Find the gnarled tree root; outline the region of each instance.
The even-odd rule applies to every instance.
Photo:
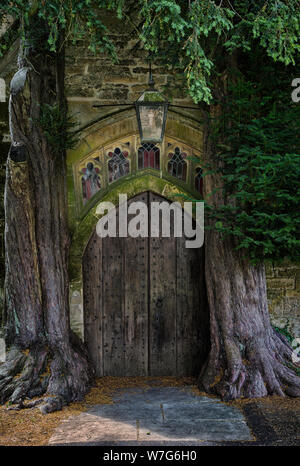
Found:
[[[16,347],[12,347],[8,352],[6,362],[0,366],[0,404],[8,403],[17,409],[30,408],[41,404],[40,409],[44,414],[58,410],[71,402],[82,400],[89,389],[92,381],[93,375],[89,367],[86,357],[79,351],[67,346],[64,351],[50,351],[47,347],[34,348],[27,350],[22,350]],[[28,402],[24,401],[43,396],[43,398]]]
[[[239,398],[255,398],[273,395],[296,397],[300,396],[300,378],[294,370],[300,366],[292,362],[292,356],[293,350],[284,336],[272,329],[269,338],[253,338],[242,343],[233,339],[225,341],[224,348],[213,346],[210,353],[207,363],[203,368],[198,379],[199,388],[209,393],[219,396],[222,400],[227,401]]]

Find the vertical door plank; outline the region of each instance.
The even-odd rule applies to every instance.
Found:
[[[198,375],[208,351],[209,329],[209,317],[205,287],[204,270],[204,249],[186,249],[185,238],[174,238],[172,229],[172,238],[99,238],[95,231],[90,240],[83,258],[84,314],[85,340],[87,344],[90,356],[96,370],[96,375],[125,376],[150,375],[154,376],[173,375]],[[144,193],[128,201],[146,201],[150,213],[151,201],[165,201],[163,197],[150,193]]]
[[[101,290],[102,286],[102,239],[94,232],[85,250],[83,261],[83,294],[84,316],[84,339],[87,345],[89,354],[97,376],[103,376],[102,320],[102,306],[101,304],[102,294]]]
[[[149,375],[157,376],[164,375],[176,375],[176,265],[175,238],[155,238],[149,237],[149,266],[150,280],[149,315]],[[160,202],[166,200],[157,195],[150,193],[149,198],[149,202]]]
[[[115,238],[105,237],[103,241],[102,255],[103,259],[103,285],[102,289],[103,295],[103,356],[103,371],[104,375],[117,376],[126,376],[124,361],[125,359],[124,338],[124,281],[123,283],[124,271],[123,265],[124,259],[124,238]],[[118,221],[118,210],[117,212],[117,223]]]
[[[148,238],[133,238],[129,237],[124,239],[124,279],[125,341],[125,371],[127,376],[144,376],[148,375]],[[128,205],[135,201],[144,202],[147,207],[148,194],[144,193],[128,201]],[[132,215],[127,217],[129,222],[136,215]]]
[[[177,261],[177,290],[176,294],[177,298],[177,375],[192,376],[198,375],[201,364],[201,351],[202,341],[201,328],[202,324],[201,319],[202,297],[201,280],[202,256],[202,248],[188,249],[185,246],[185,238],[177,238],[177,245],[176,249]]]

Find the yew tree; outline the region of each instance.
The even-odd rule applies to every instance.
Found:
[[[0,367],[0,400],[21,404],[26,397],[49,394],[42,411],[47,412],[83,396],[90,387],[92,373],[84,347],[70,330],[68,300],[68,245],[65,167],[66,151],[74,142],[70,133],[64,89],[64,48],[67,40],[85,39],[91,50],[117,58],[113,44],[101,19],[101,11],[108,10],[120,18],[134,8],[140,16],[137,35],[154,61],[168,66],[182,78],[187,93],[202,110],[204,138],[204,196],[207,208],[207,230],[205,244],[205,273],[210,315],[211,353],[197,380],[200,387],[225,399],[241,397],[258,397],[274,394],[300,396],[300,379],[292,359],[292,349],[286,339],[271,326],[267,302],[264,261],[273,257],[299,257],[299,139],[290,139],[297,130],[297,110],[284,96],[279,99],[277,91],[291,79],[299,59],[300,8],[297,0],[252,1],[202,0],[141,0],[137,2],[122,0],[69,1],[55,0],[37,2],[3,0],[0,7],[2,22],[8,14],[19,24],[20,46],[17,71],[11,83],[10,120],[12,143],[8,157],[5,196],[6,226],[6,339],[9,349],[7,362]],[[262,87],[270,73],[282,76],[269,92],[267,86]],[[2,53],[7,45],[5,35],[2,41]]]
[[[268,310],[264,260],[288,256],[299,260],[299,140],[297,136],[297,110],[289,111],[292,104],[290,96],[294,67],[299,61],[300,43],[299,39],[300,17],[299,2],[294,0],[278,1],[232,1],[195,0],[190,2],[147,2],[143,8],[146,19],[142,36],[153,55],[167,62],[186,76],[187,92],[202,108],[204,135],[204,195],[206,206],[205,274],[210,314],[210,332],[211,348],[208,359],[198,378],[199,387],[228,400],[239,397],[257,397],[274,394],[300,396],[300,380],[292,359],[292,350],[286,339],[271,326]],[[285,101],[275,95],[286,85]],[[278,103],[278,115],[272,119],[272,107]],[[285,75],[278,84],[276,72]],[[247,94],[247,85],[255,91]],[[281,134],[289,128],[289,134]],[[255,99],[260,102],[255,107]],[[275,183],[280,178],[281,185]],[[269,62],[269,71],[265,66]]]
[[[66,150],[75,143],[68,131],[70,126],[64,90],[64,48],[69,32],[73,31],[77,38],[88,32],[91,38],[90,47],[114,55],[114,49],[106,34],[106,30],[99,18],[99,13],[91,6],[89,1],[65,3],[61,1],[31,2],[30,1],[2,2],[0,8],[3,21],[9,16],[20,23],[20,48],[18,58],[18,70],[11,81],[9,106],[11,146],[7,161],[5,196],[5,226],[6,276],[5,280],[6,318],[5,331],[8,350],[6,362],[0,368],[0,399],[23,406],[23,400],[47,393],[41,410],[46,413],[60,408],[63,404],[82,398],[90,386],[93,374],[85,349],[79,338],[71,332],[69,318],[69,290],[68,269],[69,237],[67,215],[66,174]],[[107,2],[107,7],[118,7],[112,2]],[[2,53],[6,46],[4,36],[2,43]]]

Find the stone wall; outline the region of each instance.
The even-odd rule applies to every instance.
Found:
[[[144,91],[148,78],[147,54],[143,49],[141,43],[135,38],[136,34],[133,26],[134,18],[130,21],[112,21],[107,17],[106,22],[116,41],[119,59],[118,63],[114,63],[106,56],[93,55],[88,49],[83,42],[68,46],[66,52],[66,91],[70,112],[77,122],[77,129],[84,130],[92,124],[120,111],[127,111],[122,107],[115,107],[93,108],[92,105],[97,103],[110,104],[133,102]],[[276,326],[287,329],[296,337],[300,337],[300,266],[285,262],[281,265],[276,267],[267,265],[267,279],[269,304],[272,321]],[[3,216],[4,166],[9,146],[8,133],[7,102],[0,109],[0,267],[0,307],[3,293],[4,261],[3,233],[4,221]],[[186,97],[183,78],[157,63],[153,63],[154,78],[158,88],[170,99],[173,104],[182,105],[192,105],[190,99]],[[7,88],[15,70],[18,46],[17,40],[6,55],[0,62],[0,77],[5,79]],[[80,334],[82,330],[82,305],[81,290],[76,289],[71,294],[71,305],[73,318],[72,327]],[[179,109],[177,111],[183,115],[188,115],[190,119],[198,120],[200,116],[198,112]],[[70,193],[70,198],[74,198],[74,193]]]
[[[278,266],[270,265],[271,264],[266,265],[267,285],[269,303],[269,307],[271,318],[273,325],[283,329],[284,327],[293,337],[300,338],[300,265],[293,264],[288,261],[285,261]]]
[[[113,63],[106,57],[94,56],[83,43],[68,47],[66,53],[66,73],[67,93],[70,111],[77,119],[79,128],[84,127],[122,109],[114,107],[94,108],[91,106],[96,103],[111,104],[133,102],[144,91],[148,78],[148,67],[145,52],[138,41],[134,38],[135,32],[130,24],[126,23],[120,28],[116,22],[111,24],[111,28],[126,32],[116,34],[119,59],[119,63]],[[269,305],[271,318],[274,325],[278,327],[285,328],[295,337],[300,337],[300,266],[285,262],[280,266],[266,265]],[[194,105],[186,95],[182,78],[159,64],[153,63],[154,78],[158,88],[176,105]],[[82,303],[80,297],[80,291],[76,290],[72,298],[73,305],[74,327],[77,331],[82,327]],[[179,109],[179,113],[186,114],[197,120],[200,115],[196,112]]]
[[[137,38],[137,34],[133,24],[139,21],[135,18],[112,21],[111,16],[102,19],[109,28],[111,37],[115,44],[119,62],[114,62],[108,57],[104,55],[94,55],[87,47],[83,41],[78,41],[76,45],[69,45],[66,49],[66,92],[68,99],[70,112],[74,115],[80,128],[107,115],[113,113],[121,109],[114,107],[106,107],[102,109],[92,107],[93,103],[110,104],[118,104],[133,103],[147,87],[148,79],[148,53],[142,48],[142,44]],[[183,77],[157,62],[152,62],[153,74],[157,88],[163,92],[173,104],[193,105],[192,101],[186,96]],[[183,113],[191,114],[194,118],[199,119],[199,112],[179,109]]]

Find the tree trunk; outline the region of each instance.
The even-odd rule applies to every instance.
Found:
[[[46,393],[50,395],[43,407],[43,413],[59,408],[65,403],[82,398],[90,386],[91,375],[85,351],[79,340],[71,333],[69,324],[68,281],[68,257],[69,239],[67,222],[66,185],[66,164],[65,151],[54,147],[40,121],[44,106],[58,105],[63,115],[66,110],[64,95],[64,51],[62,45],[58,53],[49,52],[47,45],[47,25],[36,21],[31,30],[37,35],[22,43],[18,60],[19,68],[11,83],[10,110],[10,126],[12,142],[7,162],[5,197],[6,226],[5,230],[6,252],[6,302],[7,310],[6,341],[10,348],[6,363],[0,367],[0,395],[2,403],[8,400],[21,404],[25,398]],[[53,122],[49,121],[49,133],[53,132]]]
[[[268,309],[264,264],[252,265],[242,251],[235,250],[235,240],[230,237],[221,237],[220,233],[212,229],[207,232],[205,242],[205,252],[206,262],[205,271],[210,314],[210,328],[211,350],[206,364],[203,368],[198,380],[199,387],[226,400],[242,397],[250,398],[261,397],[268,395],[281,395],[300,396],[300,379],[292,368],[292,350],[286,338],[274,330],[271,325]],[[222,175],[217,171],[204,177],[204,197],[213,206],[220,206],[226,202],[221,189],[214,191],[217,187],[222,188]],[[210,134],[210,122],[205,125],[204,151],[206,160],[212,167],[219,168],[214,141]],[[212,108],[209,121],[213,120],[219,109]],[[212,227],[213,220],[208,220]]]

